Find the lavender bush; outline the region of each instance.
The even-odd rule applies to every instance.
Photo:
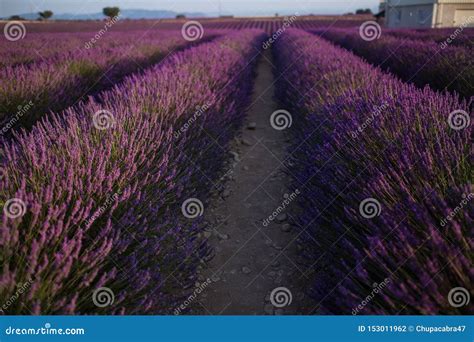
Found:
[[[412,29],[400,29],[384,30],[385,33],[395,37],[426,41],[432,41],[441,44],[450,39],[449,44],[466,47],[474,48],[474,29],[467,27],[456,27],[452,28],[432,29],[420,29],[416,30]]]
[[[471,312],[469,306],[453,307],[448,300],[450,290],[456,287],[470,288],[474,276],[472,248],[474,244],[471,232],[474,214],[472,202],[459,210],[455,209],[468,198],[472,198],[471,169],[469,162],[470,138],[469,127],[457,131],[449,126],[449,114],[455,110],[463,110],[468,114],[470,104],[454,95],[436,93],[428,88],[418,89],[374,68],[349,52],[308,33],[290,29],[276,43],[277,70],[288,70],[279,82],[279,94],[293,114],[294,141],[288,160],[295,188],[300,188],[298,222],[307,272],[314,279],[311,293],[317,302],[314,313],[351,314],[458,314]],[[387,285],[369,300],[365,300],[374,288],[374,283]]]
[[[380,39],[366,41],[354,30],[336,29],[338,30],[318,31],[325,38],[352,51],[369,62],[393,73],[405,81],[414,83],[420,87],[427,85],[436,90],[447,90],[458,93],[467,98],[474,96],[474,67],[471,48],[451,45],[443,49],[440,44],[428,41],[424,42],[415,40],[396,38],[382,34]]]
[[[5,176],[1,181],[0,201],[3,208],[0,235],[0,257],[3,266],[0,278],[0,298],[10,298],[18,285],[32,281],[29,289],[5,311],[9,314],[169,314],[181,299],[189,294],[187,289],[196,281],[196,267],[206,251],[205,241],[198,237],[203,225],[200,219],[189,219],[182,216],[181,205],[187,199],[193,197],[205,200],[212,178],[218,171],[225,154],[223,148],[241,121],[250,92],[254,56],[263,39],[261,31],[241,31],[178,53],[140,75],[135,75],[94,99],[41,121],[28,133],[17,134],[14,140],[3,146],[1,166]],[[114,295],[114,302],[105,308],[97,307],[91,297],[94,291],[102,287],[110,288]],[[185,131],[181,129],[199,108],[204,108],[198,120]],[[11,199],[16,199],[16,208],[12,204]]]
[[[176,31],[163,33],[136,31],[131,34],[104,36],[104,42],[99,40],[97,45],[93,45],[88,50],[84,47],[86,40],[77,48],[54,54],[48,58],[42,59],[33,63],[9,66],[0,70],[0,128],[8,126],[7,134],[11,126],[16,128],[23,127],[29,128],[48,111],[60,111],[80,101],[83,96],[90,95],[111,87],[122,80],[126,75],[142,70],[158,62],[168,54],[181,49],[190,44]],[[27,111],[21,114],[21,108],[31,101],[34,105]],[[203,41],[215,38],[216,34],[209,32]],[[2,128],[0,134],[6,134]],[[12,43],[8,48],[16,46]],[[77,37],[73,42],[77,44]]]

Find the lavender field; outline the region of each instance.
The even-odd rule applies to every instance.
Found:
[[[368,16],[291,16],[272,18],[222,18],[216,19],[56,21],[44,22],[9,20],[0,22],[0,201],[0,315],[323,315],[472,315],[474,200],[472,181],[472,116],[474,104],[474,29],[387,29]]]

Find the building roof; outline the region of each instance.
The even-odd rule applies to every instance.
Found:
[[[391,7],[404,6],[417,5],[428,4],[432,4],[437,2],[437,0],[387,0],[388,5]]]
[[[391,7],[397,7],[404,6],[417,5],[441,3],[448,3],[465,4],[469,3],[470,4],[474,4],[474,0],[386,0],[386,3]]]

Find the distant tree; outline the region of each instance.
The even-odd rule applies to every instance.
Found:
[[[176,19],[184,19],[187,17],[183,14],[177,14],[176,17]]]
[[[45,10],[47,11],[39,12],[38,15],[39,15],[41,20],[47,20],[53,16],[53,12],[49,10]]]
[[[372,14],[372,13],[371,9],[367,8],[368,9],[357,9],[355,13],[355,14],[359,15],[368,14]]]
[[[111,19],[119,15],[120,11],[119,7],[106,7],[104,8],[103,9],[103,14]]]
[[[9,17],[9,20],[15,20],[19,21],[24,20],[26,19],[18,15],[13,15]]]

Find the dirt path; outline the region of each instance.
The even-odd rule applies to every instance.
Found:
[[[304,313],[308,301],[301,290],[302,268],[298,265],[297,248],[294,240],[296,233],[287,222],[289,211],[283,210],[270,224],[264,225],[263,221],[275,212],[290,194],[286,187],[287,180],[282,163],[288,141],[287,132],[274,129],[270,123],[270,116],[276,110],[280,109],[274,97],[271,51],[267,51],[260,59],[257,69],[252,102],[247,114],[247,122],[243,129],[241,136],[232,143],[231,148],[235,157],[231,167],[231,175],[222,196],[214,198],[211,208],[205,212],[205,217],[212,229],[207,234],[215,255],[201,275],[201,280],[210,278],[212,282],[199,296],[198,300],[204,314],[244,315],[283,314],[293,314]],[[285,287],[280,294],[272,299],[269,294],[277,287]],[[289,301],[289,291],[293,302],[289,305],[281,305]]]

